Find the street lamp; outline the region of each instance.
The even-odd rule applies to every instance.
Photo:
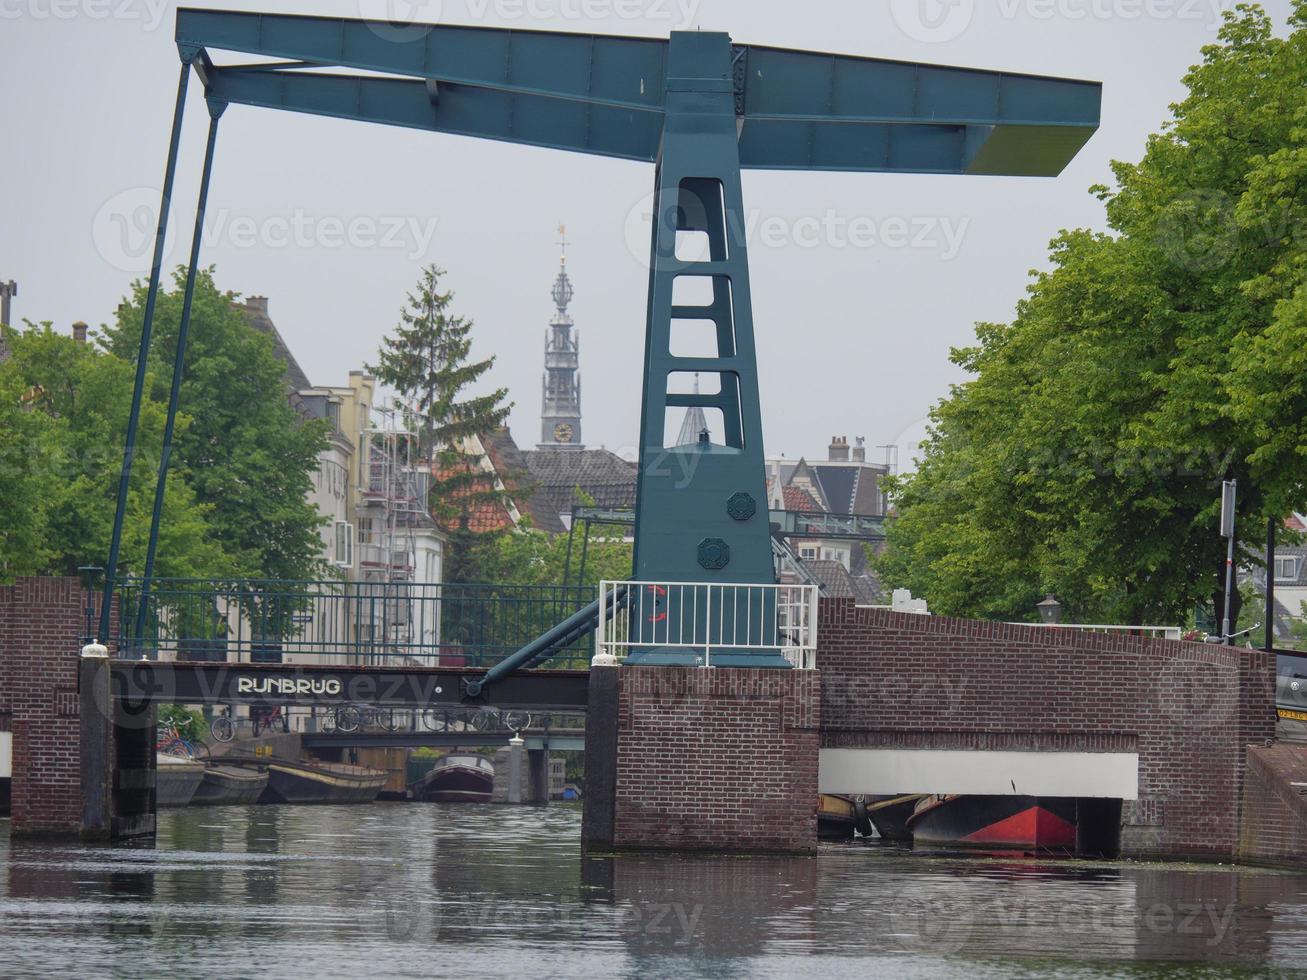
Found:
[[[1047,625],[1055,625],[1060,623],[1063,608],[1061,604],[1052,593],[1048,593],[1045,598],[1036,605],[1043,623]]]

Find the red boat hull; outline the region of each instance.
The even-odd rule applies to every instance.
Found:
[[[934,847],[960,847],[972,849],[1072,854],[1076,846],[1076,799],[1056,797],[949,795],[925,797],[907,822],[915,846]]]

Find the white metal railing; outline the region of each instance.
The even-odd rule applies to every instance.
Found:
[[[634,649],[690,651],[699,666],[714,666],[714,653],[778,652],[796,668],[815,669],[816,661],[818,588],[814,586],[795,584],[733,584],[604,580],[599,585],[599,619],[596,631],[596,663],[619,663]],[[628,598],[624,607],[615,609],[615,599],[625,591]]]
[[[1019,625],[1037,628],[1062,629],[1107,633],[1114,632],[1134,633],[1171,640],[1181,641],[1183,632],[1181,627],[1144,625],[1140,626],[1093,624],[1014,623],[1010,625]]]

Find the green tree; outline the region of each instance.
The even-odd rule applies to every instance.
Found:
[[[218,291],[211,268],[198,273],[179,406],[190,416],[190,424],[177,433],[169,482],[180,476],[194,491],[196,501],[206,509],[216,542],[232,560],[236,574],[250,578],[308,579],[322,573],[320,527],[323,520],[307,497],[326,437],[325,426],[303,420],[289,405],[285,365],[277,358],[271,338],[250,326],[231,293]],[[150,354],[151,394],[166,406],[177,341],[185,273],[180,267],[174,274],[174,291],[159,293]],[[104,347],[133,367],[138,352],[146,290],[145,283],[136,282],[130,299],[119,307],[115,324],[104,331]]]
[[[78,566],[103,565],[108,549],[115,510],[119,469],[133,386],[133,367],[118,358],[55,333],[48,323],[5,333],[11,356],[0,365],[0,445],[5,450],[0,466],[0,559],[6,579],[25,574],[75,574]],[[216,576],[228,574],[232,566],[215,539],[209,508],[198,501],[184,476],[170,481],[165,498],[158,566],[162,576]],[[138,459],[129,489],[121,559],[124,570],[141,573],[146,547],[166,406],[147,396],[142,403]],[[179,416],[179,430],[188,428],[190,417]]]
[[[1304,290],[1303,147],[1307,118],[1307,2],[1297,0],[1286,39],[1276,38],[1262,10],[1241,4],[1185,79],[1189,92],[1137,164],[1114,163],[1116,188],[1096,187],[1113,233],[1063,232],[1051,245],[1051,269],[1034,277],[1011,325],[980,324],[976,346],[952,352],[952,360],[973,375],[936,408],[919,470],[891,485],[897,514],[878,565],[887,585],[909,587],[942,613],[1029,620],[1042,593],[1053,590],[1080,621],[1186,621],[1195,603],[1211,598],[1224,554],[1216,529],[1220,480],[1240,480],[1239,526],[1246,555],[1254,553],[1269,516],[1304,507],[1307,383],[1300,370],[1307,348]]]
[[[512,407],[504,387],[480,395],[468,392],[492,367],[496,358],[470,361],[472,319],[452,313],[453,291],[439,289],[444,271],[433,264],[425,268],[392,334],[384,338],[375,364],[368,369],[409,403],[419,432],[419,458],[432,462],[433,476],[429,503],[434,517],[459,535],[459,541],[451,541],[452,553],[472,544],[466,538],[470,513],[483,504],[502,501],[505,494],[495,488],[493,475],[480,470],[476,456],[467,450],[467,441],[502,427]]]
[[[532,531],[527,520],[527,527],[514,532],[484,537],[478,570],[479,581],[501,583],[544,585],[564,584],[564,570],[568,563],[568,536],[550,535]],[[591,531],[583,574],[580,565],[581,538],[578,534],[572,544],[568,584],[595,586],[602,580],[625,580],[630,578],[632,569],[632,547],[618,530],[597,526]]]

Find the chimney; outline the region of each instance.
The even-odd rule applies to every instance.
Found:
[[[245,304],[250,310],[260,314],[268,315],[268,298],[264,296],[248,296]]]
[[[852,450],[852,460],[856,462],[866,462],[866,456],[865,437],[860,436],[856,438],[855,445]]]
[[[828,462],[849,461],[849,449],[846,437],[836,436],[832,440],[828,448]]]
[[[82,321],[77,321],[72,324],[72,331],[73,339],[78,343],[85,344],[87,340],[88,325]]]

